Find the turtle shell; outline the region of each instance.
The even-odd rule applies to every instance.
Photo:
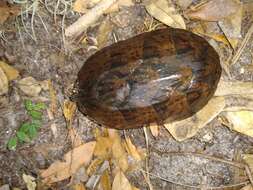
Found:
[[[118,42],[102,49],[90,57],[85,63],[78,74],[78,96],[77,101],[80,111],[97,122],[107,127],[121,129],[137,128],[155,122],[160,124],[177,120],[181,120],[191,116],[205,106],[214,93],[221,75],[221,68],[218,54],[208,42],[201,37],[186,30],[167,28],[141,34],[129,39]]]

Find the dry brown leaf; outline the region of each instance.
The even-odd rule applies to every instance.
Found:
[[[141,190],[139,188],[132,186],[132,190]]]
[[[112,189],[113,190],[132,190],[131,184],[130,184],[128,180],[125,176],[123,172],[120,170],[116,175],[113,182]]]
[[[131,155],[134,159],[138,161],[142,160],[141,156],[138,151],[134,144],[132,142],[130,138],[128,137],[127,136],[125,140],[126,144],[126,149],[129,155]]]
[[[19,81],[18,82],[18,86],[21,90],[23,92],[27,95],[30,96],[34,96],[34,97],[38,96],[42,89],[40,84],[39,81],[36,80],[32,77],[27,77],[25,78],[24,78]]]
[[[198,112],[191,117],[188,118],[183,120],[170,123],[165,123],[164,125],[165,127],[171,134],[176,140],[181,141],[185,140],[194,136],[199,130],[205,126],[211,121],[220,113],[222,112],[225,106],[225,101],[224,97],[213,97],[204,108],[203,108]]]
[[[81,183],[79,184],[77,184],[73,186],[73,190],[86,190],[85,186]]]
[[[219,21],[232,15],[236,13],[240,7],[241,6],[239,2],[236,0],[212,0],[202,4],[204,3],[201,3],[194,8],[194,10],[191,10],[187,11],[186,15],[190,18],[192,19],[196,19],[208,21]]]
[[[129,7],[134,5],[133,1],[131,0],[118,0],[118,2],[117,2],[110,7],[110,8],[106,10],[106,14],[119,11],[119,8],[123,6]]]
[[[0,24],[3,24],[9,17],[13,17],[19,15],[21,11],[21,7],[16,5],[8,5],[8,4],[4,2],[0,2]]]
[[[103,160],[105,159],[109,159],[111,157],[112,149],[113,142],[112,141],[109,137],[97,137],[97,141],[96,146],[94,151],[94,155]]]
[[[242,21],[243,11],[241,3],[236,12],[236,13],[227,18],[222,20],[223,21],[219,21],[219,25],[222,30],[226,36],[230,43],[233,48],[234,49],[235,49],[238,43],[238,39],[241,38],[241,29]]]
[[[193,28],[192,32],[202,35],[206,36],[215,40],[219,42],[221,42],[227,45],[228,46],[230,46],[230,42],[227,39],[223,34],[218,34],[211,32],[210,31],[208,27],[208,29],[204,29],[204,27],[200,24],[197,25]]]
[[[158,137],[159,133],[159,125],[156,124],[158,123],[151,123],[150,125],[150,129],[151,133],[154,137]]]
[[[103,165],[104,160],[102,159],[96,158],[96,159],[92,161],[90,165],[88,166],[87,171],[87,175],[92,176],[97,170],[101,165],[102,163]]]
[[[29,175],[23,174],[22,177],[24,181],[26,184],[27,189],[30,190],[35,190],[37,185],[36,186],[35,178]]]
[[[146,9],[149,14],[161,22],[167,25],[175,28],[179,28],[186,29],[186,26],[183,17],[179,14],[176,11],[171,2],[169,2],[166,0],[152,0],[150,3],[145,6]]]
[[[128,163],[127,154],[124,148],[117,130],[111,129],[109,129],[109,136],[113,144],[112,145],[112,154],[113,158],[115,161],[117,166],[124,172],[128,169]]]
[[[253,186],[250,184],[246,186],[239,190],[253,190]]]
[[[73,5],[73,10],[76,12],[82,13],[86,13],[88,8],[89,8],[95,5],[100,1],[102,0],[76,0]]]
[[[66,100],[64,101],[63,110],[64,116],[68,124],[71,126],[72,120],[73,122],[73,117],[75,113],[76,109],[76,103]]]
[[[107,19],[103,21],[99,27],[97,36],[98,48],[100,49],[105,46],[108,40],[108,37],[112,30],[113,26],[109,19]]]
[[[0,95],[6,94],[8,91],[8,79],[2,68],[0,66]]]
[[[226,118],[232,125],[228,127],[230,127],[234,130],[243,134],[253,137],[253,112],[251,111],[239,111],[237,112],[228,112],[225,114]]]
[[[177,5],[178,5],[184,9],[187,9],[185,8],[189,7],[189,5],[194,1],[192,0],[177,0]]]
[[[2,61],[0,61],[0,67],[2,68],[6,75],[9,81],[16,80],[14,79],[18,78],[19,74],[18,70],[17,70],[13,67]]]
[[[47,169],[42,171],[41,174],[42,179],[43,177],[43,182],[49,184],[56,182],[61,181],[68,178],[73,174],[83,165],[87,165],[90,161],[93,155],[94,147],[95,149],[96,142],[92,141],[84,144],[80,146],[73,149],[64,155],[64,157],[65,161],[57,161],[50,165],[51,166]]]
[[[108,169],[106,170],[105,170],[100,179],[100,185],[102,188],[102,190],[109,190],[113,189],[111,187],[111,182],[109,173]]]
[[[217,89],[215,93],[215,96],[219,96],[236,95],[249,94],[253,94],[253,83],[251,82],[233,81],[228,81],[220,80],[219,84],[218,85]]]

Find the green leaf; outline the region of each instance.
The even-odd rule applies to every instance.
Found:
[[[45,104],[41,102],[42,103],[39,103],[35,104],[34,109],[35,110],[39,111],[42,110],[46,109],[46,105]]]
[[[30,142],[29,136],[25,133],[21,131],[18,131],[17,134],[18,139],[22,142]]]
[[[42,118],[42,113],[38,111],[32,110],[27,113],[35,120],[41,120]]]
[[[32,124],[30,128],[29,129],[28,134],[30,138],[31,139],[35,138],[37,135],[37,130],[36,126]]]
[[[11,138],[10,138],[8,142],[7,146],[9,150],[16,150],[17,142],[17,137],[16,136]]]
[[[30,127],[31,127],[31,124],[29,123],[23,123],[19,129],[19,131],[26,133],[28,132]]]
[[[24,104],[27,111],[30,111],[34,109],[34,106],[31,100],[25,100]]]

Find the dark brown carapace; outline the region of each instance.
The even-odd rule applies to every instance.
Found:
[[[102,125],[112,128],[122,129],[137,128],[155,122],[162,124],[165,120],[167,122],[184,119],[191,116],[205,106],[214,93],[221,75],[221,68],[218,54],[208,43],[205,39],[185,30],[168,28],[170,29],[162,29],[141,34],[135,37],[116,43],[97,52],[89,58],[78,73],[78,106],[81,111]]]

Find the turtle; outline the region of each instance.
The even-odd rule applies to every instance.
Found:
[[[78,87],[77,104],[81,112],[98,123],[109,128],[124,129],[138,128],[155,122],[161,125],[183,120],[192,116],[205,107],[214,94],[221,76],[222,70],[218,53],[215,50],[204,38],[184,29],[165,28],[152,31],[146,32],[103,48],[88,58],[78,73],[77,83]]]

